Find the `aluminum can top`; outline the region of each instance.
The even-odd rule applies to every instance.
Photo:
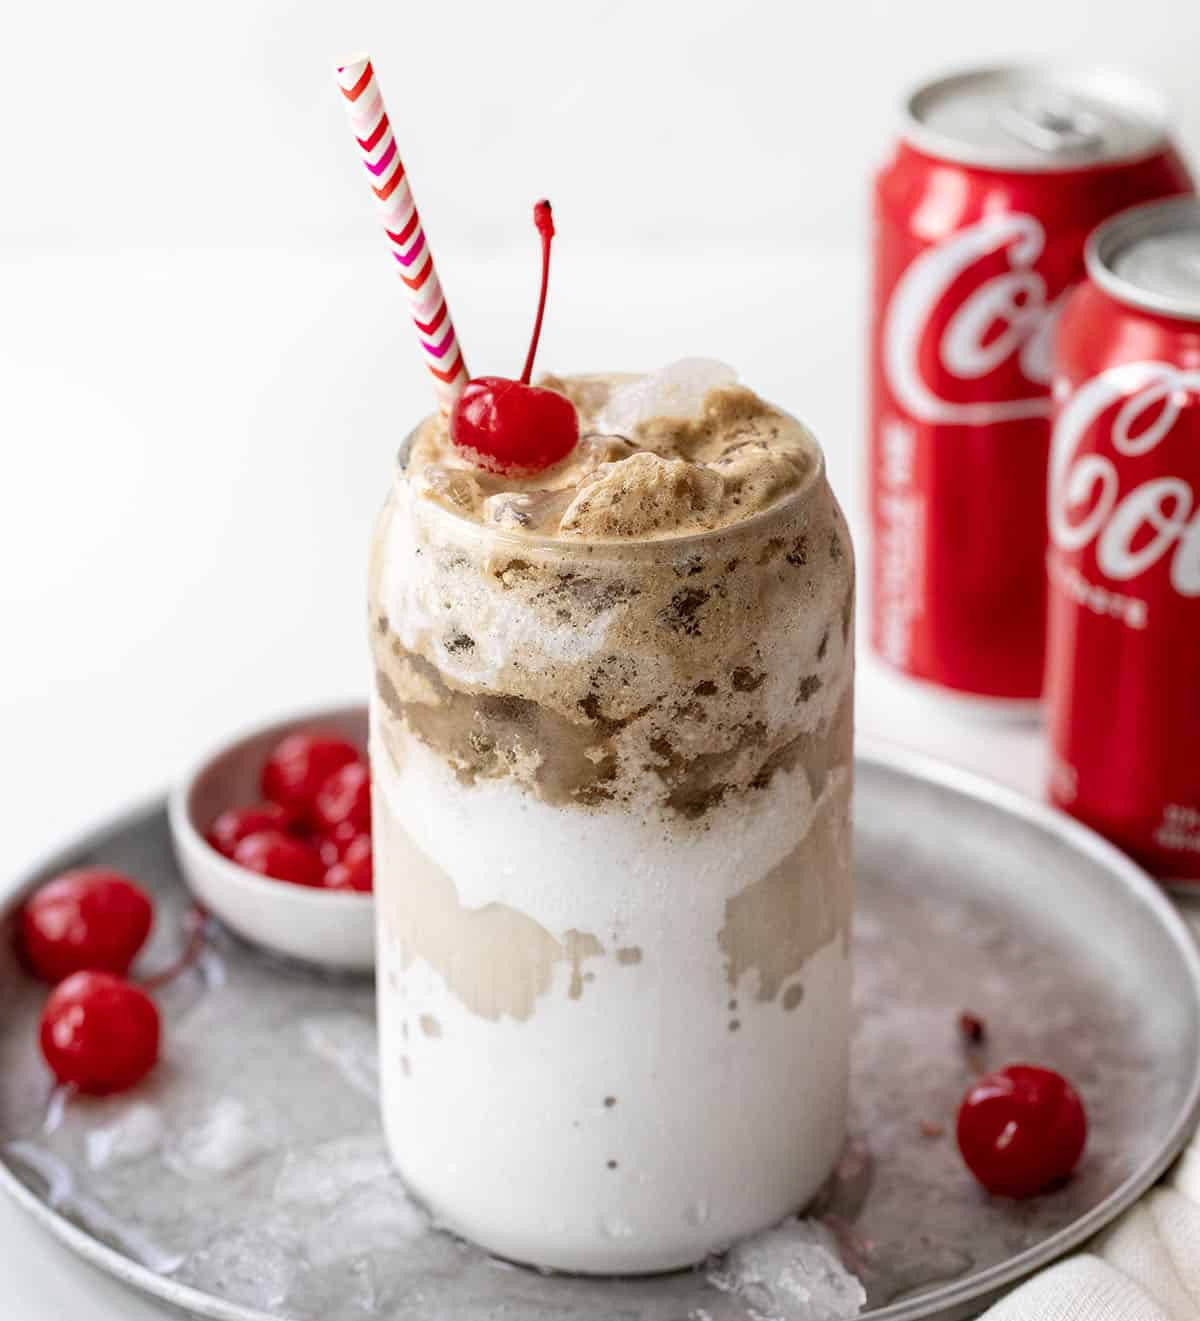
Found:
[[[1122,303],[1168,316],[1200,322],[1200,198],[1180,197],[1138,206],[1122,212],[1100,226],[1090,237],[1084,251],[1088,274],[1095,284]]]
[[[1157,93],[1118,71],[1103,69],[1081,70],[1030,65],[1012,65],[969,69],[922,83],[906,97],[903,136],[914,148],[933,157],[1000,171],[1045,172],[1093,167],[1139,158],[1162,148],[1167,141],[1168,117],[1166,104]]]

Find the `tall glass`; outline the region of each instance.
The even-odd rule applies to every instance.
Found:
[[[679,1267],[802,1206],[832,1170],[844,1137],[848,1053],[854,569],[849,537],[816,444],[805,483],[777,505],[718,531],[655,540],[591,542],[497,530],[460,516],[411,490],[402,459],[373,541],[369,596],[376,679],[371,711],[382,1099],[386,1135],[402,1177],[443,1223],[505,1258],[579,1272],[649,1272]]]

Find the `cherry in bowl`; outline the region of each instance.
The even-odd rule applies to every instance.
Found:
[[[244,939],[287,957],[339,970],[368,971],[374,966],[374,913],[371,893],[348,886],[329,887],[324,883],[329,871],[361,831],[355,828],[357,794],[348,809],[351,831],[337,841],[337,853],[325,848],[328,839],[312,815],[321,783],[346,765],[365,762],[367,715],[364,705],[322,708],[291,719],[271,722],[222,740],[184,772],[169,796],[168,812],[177,861],[193,895],[222,923]],[[232,808],[265,810],[268,818],[248,822],[290,835],[319,858],[320,878],[305,866],[298,874],[278,879],[238,864],[206,838],[220,816]],[[265,782],[265,767],[282,742],[299,734],[332,741],[336,751],[310,757],[293,742],[288,771]],[[263,832],[252,829],[243,832],[239,823],[232,853]],[[264,795],[264,787],[288,799],[287,806]],[[311,773],[316,763],[328,773],[323,777]],[[278,817],[269,807],[272,802],[286,814]]]

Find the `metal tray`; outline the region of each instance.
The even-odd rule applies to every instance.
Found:
[[[1092,1236],[1154,1182],[1187,1140],[1200,1105],[1200,961],[1180,917],[1139,870],[1083,828],[1010,792],[900,752],[860,748],[858,761],[856,970],[858,1013],[850,1147],[834,1182],[811,1214],[865,1286],[870,1321],[970,1317],[1000,1291]],[[276,962],[217,930],[198,965],[162,993],[167,1054],[151,1079],[132,1096],[89,1101],[53,1093],[35,1047],[35,1023],[45,991],[20,971],[9,939],[0,940],[0,1185],[76,1253],[142,1291],[199,1316],[239,1321],[478,1321],[499,1316],[517,1321],[799,1321],[817,1314],[787,1282],[739,1275],[724,1261],[662,1278],[603,1281],[544,1275],[505,1264],[431,1227],[388,1170],[376,1117],[372,986]],[[1022,1060],[1059,1067],[1083,1092],[1092,1128],[1078,1173],[1061,1190],[1023,1204],[987,1198],[964,1172],[952,1139],[955,1106],[974,1070]],[[29,875],[19,894],[60,867],[93,859],[128,869],[154,888],[161,907],[144,967],[164,966],[178,950],[186,898],[170,850],[163,807],[158,803],[89,834]],[[957,1017],[967,1007],[987,1020],[988,1046],[972,1053],[958,1040]]]

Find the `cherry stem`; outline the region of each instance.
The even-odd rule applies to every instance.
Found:
[[[188,937],[180,956],[163,970],[142,981],[142,989],[148,992],[158,990],[186,971],[197,959],[206,941],[206,930],[209,916],[207,910],[199,904],[194,904],[189,910],[185,918],[185,927]]]
[[[530,345],[521,378],[521,384],[529,385],[542,327],[544,310],[547,298],[551,241],[555,233],[550,202],[543,198],[534,205],[534,222],[541,237],[542,251],[542,268],[540,292],[536,317]]]

